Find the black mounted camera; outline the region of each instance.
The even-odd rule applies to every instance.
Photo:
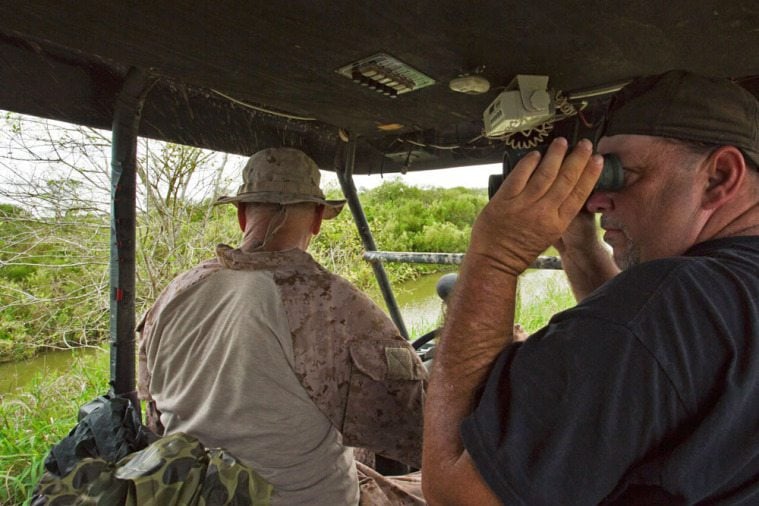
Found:
[[[624,185],[624,177],[623,168],[621,162],[617,156],[613,154],[605,154],[602,172],[594,188],[594,191],[616,191],[621,189]],[[490,200],[519,160],[531,150],[508,150],[504,153],[502,174],[496,174],[489,176],[488,187],[488,196]],[[537,149],[544,155],[547,147],[547,146]]]

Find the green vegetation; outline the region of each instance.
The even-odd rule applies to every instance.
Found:
[[[391,181],[361,194],[361,202],[378,249],[388,251],[442,252],[462,253],[466,250],[474,219],[487,201],[486,191],[461,188],[446,189],[440,188],[422,189],[408,186],[398,181]],[[371,266],[362,259],[363,246],[350,213],[346,210],[334,220],[325,223],[321,232],[312,243],[309,250],[325,267],[345,277],[362,289],[370,292],[377,289]],[[445,268],[436,265],[389,263],[384,265],[393,284],[416,278],[422,274],[438,272]]]
[[[2,312],[0,318],[0,361],[15,360],[30,356],[45,348],[74,347],[102,342],[106,338],[108,329],[107,298],[108,225],[101,217],[88,215],[67,217],[60,221],[34,218],[21,209],[4,206],[0,209],[0,305]]]
[[[529,270],[520,278],[515,321],[523,326],[528,333],[532,333],[546,325],[553,315],[575,305],[575,300],[563,271]]]

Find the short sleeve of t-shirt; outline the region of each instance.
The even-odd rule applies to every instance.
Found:
[[[597,504],[612,492],[629,465],[643,458],[647,449],[660,440],[683,409],[669,380],[652,355],[627,327],[600,318],[576,316],[557,319],[523,343],[513,345],[504,351],[495,363],[476,409],[463,423],[461,431],[464,444],[483,478],[506,504]],[[644,404],[636,399],[651,400]]]

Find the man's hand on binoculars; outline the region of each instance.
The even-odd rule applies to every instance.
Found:
[[[592,143],[584,138],[568,153],[568,144],[565,138],[556,138],[543,156],[536,152],[530,153],[521,159],[476,220],[474,225],[469,252],[490,258],[496,268],[516,276],[520,274],[547,248],[558,241],[570,223],[578,214],[591,192],[602,170],[603,160],[600,155],[594,155]]]

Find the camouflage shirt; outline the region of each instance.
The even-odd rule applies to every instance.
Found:
[[[340,435],[336,445],[360,446],[419,468],[422,438],[422,410],[427,373],[412,348],[399,334],[393,323],[371,300],[345,280],[328,272],[301,250],[247,253],[222,245],[217,248],[217,257],[176,278],[164,291],[144,319],[140,343],[139,391],[143,399],[154,398],[168,432],[182,430],[197,436],[208,445],[223,447],[235,455],[236,443],[246,436],[220,420],[242,415],[250,433],[262,409],[245,405],[264,398],[268,403],[310,403]],[[277,426],[292,440],[308,437],[307,431],[282,419]],[[246,335],[231,348],[228,341],[237,339],[217,329],[230,328],[234,334],[236,326],[244,325]],[[237,455],[274,484],[277,496],[277,480],[256,466],[256,459]],[[255,363],[255,374],[242,362],[247,355],[266,355],[265,360]],[[292,455],[294,461],[307,459],[312,452],[307,441],[301,440],[304,455]],[[344,471],[357,481],[352,455]],[[215,393],[207,399],[201,394],[209,388]],[[335,467],[313,462],[317,469]],[[258,321],[260,315],[278,321]],[[240,311],[239,300],[246,302],[245,310]]]

